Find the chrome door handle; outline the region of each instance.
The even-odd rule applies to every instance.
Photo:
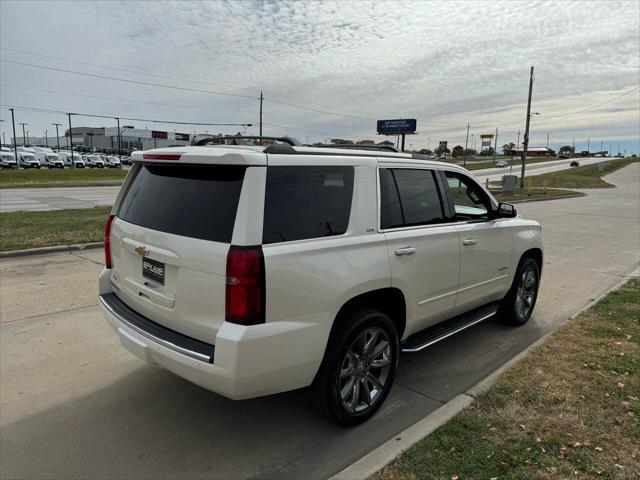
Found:
[[[462,243],[466,246],[471,246],[477,244],[477,239],[475,238],[467,238],[469,239],[464,239]]]
[[[402,248],[396,249],[394,252],[396,256],[410,255],[414,254],[416,252],[416,248],[412,247],[404,247]]]

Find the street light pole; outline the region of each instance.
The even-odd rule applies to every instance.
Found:
[[[465,144],[465,148],[464,155],[463,166],[467,167],[466,166],[468,149],[468,145],[469,131],[470,125],[468,122],[467,129]]]
[[[55,125],[56,129],[57,148],[58,151],[60,151],[59,134],[58,127],[62,125],[58,123],[55,123],[51,125]]]
[[[21,126],[22,124],[23,136],[23,146],[25,147],[27,146],[25,142],[26,142],[26,136],[25,129],[25,125],[29,125],[26,123],[20,123]]]
[[[13,140],[14,153],[16,162],[17,168],[19,168],[18,156],[17,149],[17,145],[15,127],[14,109],[10,108],[12,120]]]
[[[72,137],[72,130],[71,117],[71,113],[68,113],[69,133],[69,143],[71,155],[71,159],[72,165],[75,165],[74,154],[73,150]]]
[[[45,130],[45,146],[48,147],[48,130]]]
[[[524,188],[525,167],[529,138],[529,132],[531,113],[531,106],[532,92],[534,77],[534,68],[535,67],[531,66],[530,73],[530,81],[529,88],[527,109],[526,124],[524,137],[521,172],[520,187]]]

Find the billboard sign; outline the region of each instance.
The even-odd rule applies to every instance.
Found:
[[[448,141],[441,141],[440,140],[439,145],[440,150],[442,150],[447,149],[448,143]]]
[[[481,137],[481,141],[482,147],[491,147],[491,145],[494,135],[492,134],[481,134],[480,137]]]
[[[412,134],[416,133],[417,119],[391,119],[389,120],[377,120],[377,133],[383,135]]]

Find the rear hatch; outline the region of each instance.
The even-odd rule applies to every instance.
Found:
[[[225,318],[226,260],[232,236],[246,165],[198,165],[157,163],[135,164],[121,198],[111,230],[112,282],[115,294],[131,308],[154,322],[193,338],[212,344]]]

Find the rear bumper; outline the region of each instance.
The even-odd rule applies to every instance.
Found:
[[[246,399],[305,387],[311,383],[321,363],[330,328],[325,323],[295,322],[276,322],[248,327],[224,322],[215,336],[215,345],[207,344],[167,329],[139,315],[132,310],[118,309],[113,300],[115,295],[108,292],[101,294],[99,304],[104,316],[116,331],[123,346],[146,363],[158,365],[202,387],[235,400]],[[143,323],[136,315],[151,323]],[[164,330],[154,330],[154,326]]]

